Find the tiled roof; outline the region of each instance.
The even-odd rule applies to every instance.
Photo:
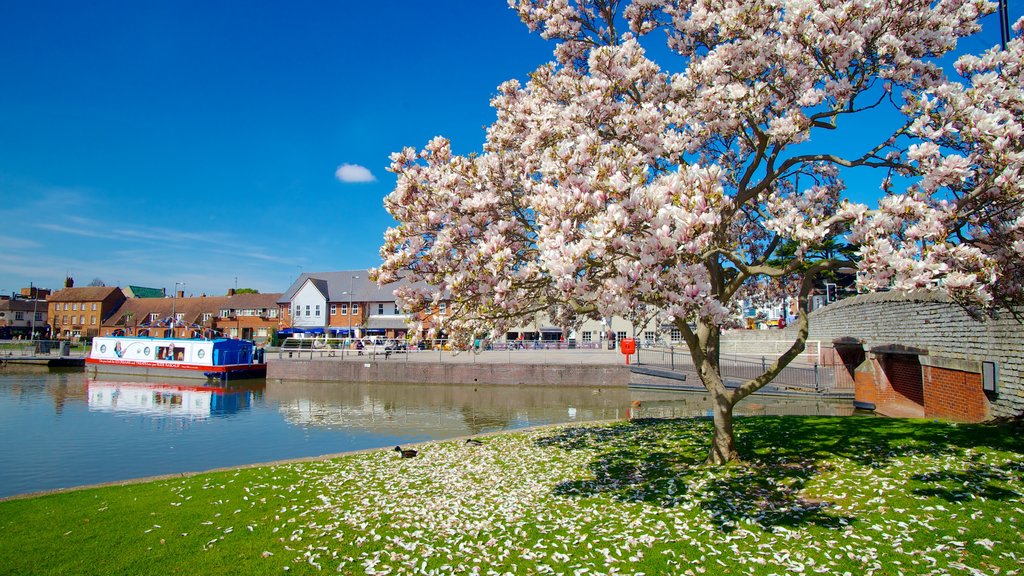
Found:
[[[127,299],[117,311],[117,312],[104,322],[103,326],[119,326],[125,324],[125,316],[130,313],[134,316],[129,324],[142,324],[148,321],[151,314],[156,314],[159,319],[170,318],[172,314],[183,314],[183,322],[199,324],[205,312],[217,316],[222,309],[240,310],[245,309],[263,309],[274,310],[278,308],[277,301],[281,293],[270,294],[238,294],[230,296],[210,296],[179,298],[139,298]]]
[[[120,288],[116,287],[75,287],[62,289],[50,295],[47,301],[74,301],[78,302],[85,301],[102,301],[115,292],[120,292]]]
[[[368,279],[368,270],[343,270],[345,271],[303,273],[299,277],[280,298],[278,302],[285,305],[290,302],[294,295],[305,283],[307,279],[313,279],[318,288],[327,298],[327,302],[343,302],[350,300],[348,292],[352,291],[351,300],[358,302],[391,302],[395,301],[394,290],[405,283],[400,281],[382,287]]]

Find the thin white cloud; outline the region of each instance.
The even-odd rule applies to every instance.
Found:
[[[376,179],[369,169],[359,165],[353,164],[342,164],[336,170],[335,175],[338,180],[344,183],[359,183],[374,182]]]
[[[22,249],[37,248],[43,246],[34,240],[0,235],[0,248],[4,251]]]

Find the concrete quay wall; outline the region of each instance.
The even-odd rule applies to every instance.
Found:
[[[619,365],[545,364],[484,364],[375,361],[339,361],[331,359],[271,359],[268,363],[267,379],[287,380],[392,383],[445,383],[454,384],[578,386],[599,387],[627,387],[630,377],[628,367]]]

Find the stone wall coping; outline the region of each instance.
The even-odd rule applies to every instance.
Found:
[[[922,366],[926,366],[979,374],[981,373],[981,361],[975,360],[953,358],[937,356],[921,356],[919,360]]]
[[[952,303],[953,301],[946,292],[935,289],[922,289],[909,291],[890,291],[867,293],[839,300],[813,311],[809,317],[812,321],[815,316],[822,313],[834,313],[838,309],[850,306],[855,306],[870,303],[890,302],[941,303]]]

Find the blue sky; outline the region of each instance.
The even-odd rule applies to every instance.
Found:
[[[173,289],[175,282],[185,282],[187,294],[221,294],[234,285],[270,292],[284,291],[300,272],[375,267],[383,232],[393,222],[381,206],[395,179],[385,171],[389,154],[406,146],[422,147],[434,135],[450,137],[457,154],[479,150],[494,114],[488,102],[504,79],[521,78],[550,58],[552,46],[529,32],[502,0],[271,3],[172,1],[112,1],[93,3],[36,0],[0,4],[0,288],[5,294],[30,284],[57,289],[69,273],[80,286],[98,277],[107,283]],[[998,41],[994,24],[984,41],[969,40],[965,47],[974,51]]]
[[[0,10],[0,212],[0,288],[6,293],[30,284],[58,289],[69,272],[81,286],[98,277],[109,284],[167,287],[185,281],[187,293],[219,294],[236,285],[268,292],[284,291],[300,272],[377,266],[384,229],[393,222],[381,205],[395,180],[386,170],[389,154],[406,146],[421,147],[437,134],[452,138],[458,153],[479,149],[494,114],[488,103],[501,81],[526,74],[549,57],[551,46],[528,32],[505,3],[474,0],[380,4],[373,2],[33,2],[6,2]],[[344,163],[364,167],[376,181],[344,183],[335,174]]]

